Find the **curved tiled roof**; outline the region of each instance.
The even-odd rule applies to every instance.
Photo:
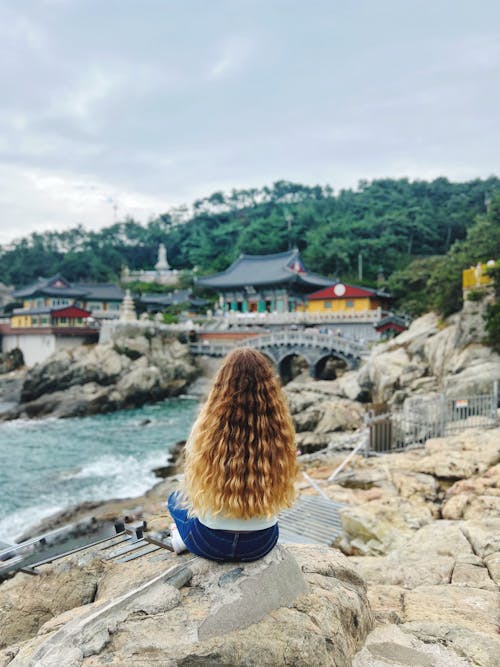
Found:
[[[197,283],[201,286],[217,289],[224,288],[242,287],[252,285],[282,284],[296,282],[318,287],[330,285],[332,280],[307,271],[303,265],[298,249],[266,255],[242,255],[225,271],[198,279]]]
[[[123,291],[119,286],[109,283],[71,283],[59,274],[51,277],[40,279],[29,285],[13,292],[13,296],[17,298],[33,297],[39,294],[42,295],[58,297],[80,297],[92,300],[114,300],[121,301],[123,298]]]

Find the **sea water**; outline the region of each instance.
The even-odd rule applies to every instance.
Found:
[[[80,418],[31,420],[18,420],[0,423],[0,541],[11,542],[23,532],[51,514],[83,502],[133,497],[143,494],[158,481],[151,469],[166,464],[169,450],[176,442],[186,438],[197,409],[197,400],[176,398],[142,408]]]

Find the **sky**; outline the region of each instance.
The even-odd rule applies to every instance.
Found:
[[[280,179],[339,188],[356,186],[359,180],[386,177],[470,179],[500,173],[500,2],[494,0],[117,0],[0,0],[0,245],[36,231],[61,230],[79,225],[95,230],[131,215],[143,223],[165,211],[217,191],[268,185]]]

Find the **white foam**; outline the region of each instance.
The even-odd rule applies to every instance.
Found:
[[[151,469],[163,464],[167,457],[167,453],[165,449],[164,451],[150,452],[146,458],[141,460],[133,456],[107,455],[99,459],[90,462],[75,470],[60,473],[62,478],[67,479],[108,478],[115,478],[120,476],[128,478],[133,474],[142,474],[151,472]]]
[[[55,417],[48,417],[43,419],[39,419],[17,418],[19,419],[5,421],[1,423],[1,429],[11,429],[36,430],[40,429],[40,424],[60,423],[59,419]]]
[[[11,543],[15,542],[21,535],[40,524],[41,521],[63,509],[62,505],[58,506],[52,506],[28,508],[13,512],[0,520],[0,541]]]
[[[0,520],[0,541],[13,542],[23,533],[36,526],[44,519],[55,513],[86,501],[103,501],[130,498],[142,495],[160,481],[151,470],[165,464],[169,454],[163,449],[149,454],[144,459],[140,460],[132,456],[105,456],[76,469],[61,473],[58,478],[67,482],[64,486],[55,484],[49,501],[44,505],[32,508],[27,508],[12,513]],[[77,480],[93,480],[92,484],[78,488]],[[71,480],[75,480],[75,484],[71,485]]]

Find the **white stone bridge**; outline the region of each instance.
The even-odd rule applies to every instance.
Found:
[[[191,344],[190,349],[193,354],[218,357],[223,356],[236,347],[251,347],[260,351],[272,360],[283,377],[286,366],[293,357],[301,357],[306,360],[312,377],[318,377],[320,368],[328,360],[333,358],[344,361],[348,368],[355,368],[366,351],[366,347],[361,343],[353,339],[335,334],[326,334],[315,332],[285,330],[279,333],[264,334],[233,342],[218,343],[207,341]]]

